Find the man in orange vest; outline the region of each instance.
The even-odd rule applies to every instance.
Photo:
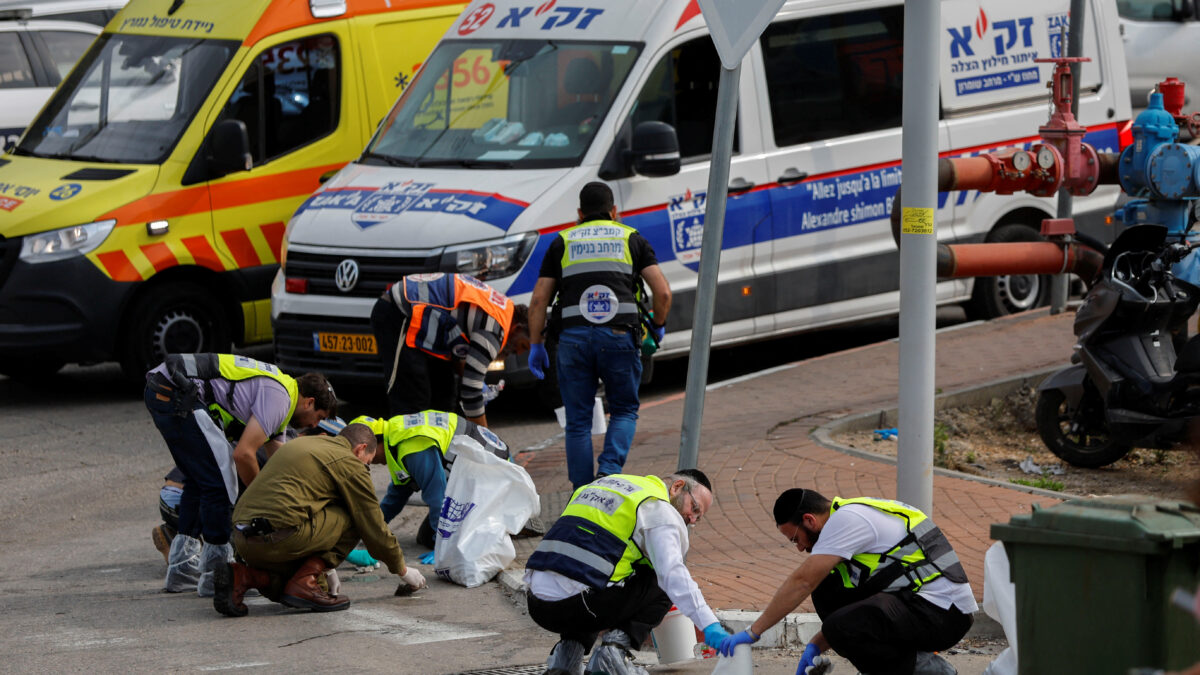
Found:
[[[408,275],[390,286],[374,305],[371,322],[383,362],[391,415],[408,414],[432,409],[453,412],[461,401],[463,416],[474,423],[486,426],[484,390],[487,367],[493,361],[529,351],[528,310],[474,277],[461,274],[432,273]],[[461,374],[459,393],[455,395],[455,374]]]

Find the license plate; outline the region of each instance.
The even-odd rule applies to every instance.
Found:
[[[315,351],[355,354],[376,354],[377,350],[374,336],[369,334],[354,334],[323,332],[313,332]]]

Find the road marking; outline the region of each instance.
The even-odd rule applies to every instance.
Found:
[[[238,663],[215,665],[211,666],[195,667],[199,671],[217,671],[259,667],[272,665],[272,662],[248,662],[244,663]]]
[[[336,627],[345,630],[363,631],[368,630],[381,631],[383,636],[399,644],[409,645],[483,637],[498,635],[498,632],[471,629],[461,625],[404,616],[389,610],[377,609],[366,609],[351,607],[348,611],[329,614],[329,618],[343,625]]]

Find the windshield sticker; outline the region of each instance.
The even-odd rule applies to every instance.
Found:
[[[689,190],[686,194],[671,197],[668,202],[668,216],[670,221],[672,248],[678,261],[693,270],[698,270],[704,226],[706,202],[706,191],[693,193]]]
[[[301,206],[296,215],[308,210],[327,209],[351,210],[351,220],[363,230],[406,212],[432,212],[460,215],[489,224],[503,231],[507,230],[529,204],[498,195],[464,191],[441,190],[432,188],[433,184],[407,181],[401,183],[390,183],[379,189],[369,188],[330,189],[313,195]]]
[[[125,18],[121,26],[121,30],[128,28],[149,28],[173,30],[184,32],[198,32],[211,33],[215,26],[213,22],[188,19],[152,16],[133,16]]]
[[[24,200],[6,197],[0,197],[0,209],[11,212],[21,204],[22,204]]]
[[[482,154],[478,159],[484,161],[510,161],[522,159],[531,152],[527,150],[491,150]]]
[[[49,195],[50,199],[57,201],[67,200],[79,193],[82,189],[81,185],[77,183],[67,183],[55,188]]]
[[[0,195],[7,195],[23,199],[27,199],[41,193],[41,190],[34,187],[2,182],[0,182]]]
[[[950,73],[965,75],[954,79],[955,94],[961,96],[1020,86],[1039,86],[1041,82],[1039,67],[1034,61],[1039,55],[1033,39],[1034,17],[1028,16],[991,22],[981,7],[973,26],[947,27],[950,38],[949,47]]]

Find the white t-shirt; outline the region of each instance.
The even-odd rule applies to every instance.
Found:
[[[689,546],[687,527],[681,515],[669,502],[651,498],[639,507],[636,524],[631,539],[643,551],[654,567],[659,585],[678,609],[698,627],[704,628],[717,620],[683,562]],[[540,570],[527,570],[524,579],[529,590],[539,599],[552,602],[564,599],[588,590],[588,586],[555,572]]]
[[[904,524],[900,519],[863,504],[847,504],[835,511],[826,522],[812,550],[812,554],[833,555],[848,561],[857,553],[887,553],[908,534]],[[969,583],[953,582],[942,576],[920,587],[919,596],[945,610],[952,605],[964,613],[973,613],[979,609]]]

